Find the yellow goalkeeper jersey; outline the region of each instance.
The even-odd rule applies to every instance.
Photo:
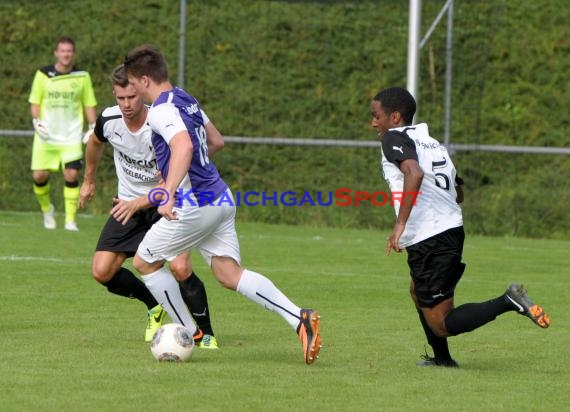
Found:
[[[97,104],[90,75],[87,71],[81,70],[74,67],[71,72],[63,74],[56,71],[55,66],[51,65],[41,68],[36,72],[28,101],[32,104],[40,105],[40,119],[46,123],[49,134],[48,142],[54,144],[60,144],[69,145],[81,143],[84,118],[84,107],[95,107]]]

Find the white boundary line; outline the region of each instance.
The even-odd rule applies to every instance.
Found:
[[[69,258],[71,259],[52,258],[48,257],[28,256],[7,255],[3,256],[0,256],[0,261],[21,262],[26,262],[28,261],[33,262],[37,261],[44,262],[60,263],[75,264],[90,264],[92,260]]]

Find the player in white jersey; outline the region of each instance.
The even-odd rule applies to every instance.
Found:
[[[411,277],[410,291],[428,341],[434,352],[433,358],[427,355],[417,365],[455,367],[459,366],[449,353],[447,337],[471,331],[493,320],[499,315],[509,311],[516,311],[528,317],[540,327],[547,328],[551,321],[543,309],[529,299],[522,285],[512,283],[505,293],[498,297],[482,303],[470,303],[454,308],[454,290],[465,269],[465,264],[461,262],[464,239],[462,213],[458,203],[463,199],[462,182],[446,149],[430,136],[427,124],[411,125],[416,109],[415,100],[407,90],[395,86],[379,92],[371,103],[372,127],[376,129],[382,145],[382,171],[393,195],[403,200],[395,202],[396,221],[392,232],[388,238],[386,248],[387,256],[392,250],[399,252],[406,249]]]
[[[171,315],[178,317],[177,321],[192,330],[195,326],[179,301],[170,271],[164,266],[164,262],[185,251],[195,248],[199,249],[218,281],[226,288],[234,290],[267,309],[278,313],[297,332],[302,344],[305,363],[312,364],[316,359],[320,349],[319,316],[315,310],[299,308],[287,297],[265,276],[242,267],[235,223],[236,208],[231,192],[209,157],[209,148],[205,143],[205,120],[196,99],[181,89],[173,87],[168,78],[168,71],[165,59],[159,50],[151,46],[140,46],[130,51],[125,60],[125,66],[130,82],[141,96],[153,103],[148,117],[153,133],[152,140],[169,199],[157,209],[163,218],[152,227],[141,243],[133,262],[148,288]],[[226,199],[226,202],[209,203],[218,199]],[[206,193],[211,201],[205,200]]]
[[[160,217],[156,210],[149,202],[147,194],[161,182],[151,141],[151,130],[147,123],[148,109],[133,87],[129,85],[123,66],[119,65],[112,73],[113,91],[118,106],[108,107],[99,115],[92,135],[86,143],[86,169],[84,181],[80,191],[79,207],[83,207],[86,201],[91,200],[95,193],[95,176],[106,141],[114,148],[114,159],[118,183],[118,194],[109,218],[101,233],[93,260],[92,274],[94,278],[111,292],[121,296],[135,298],[145,303],[148,309],[148,319],[145,340],[150,341],[154,333],[160,326],[166,313],[139,279],[122,265],[127,258],[133,256],[145,234]],[[183,253],[172,262],[171,266],[179,283],[180,291],[200,329],[194,337],[199,347],[218,348],[211,324],[206,292],[202,281],[188,267],[188,253]],[[223,139],[216,129],[210,129],[210,140]],[[216,148],[222,147],[217,143]]]

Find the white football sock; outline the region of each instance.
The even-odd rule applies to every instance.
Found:
[[[172,274],[165,266],[150,274],[141,276],[144,283],[157,301],[166,311],[174,323],[178,323],[184,325],[193,334],[198,330],[182,298],[178,282],[174,278]]]
[[[295,331],[300,321],[300,308],[294,304],[266,277],[258,273],[245,269],[244,270],[237,286],[237,292],[255,302],[263,306],[268,310],[276,312],[286,320]]]

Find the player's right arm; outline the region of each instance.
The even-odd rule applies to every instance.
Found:
[[[174,220],[178,218],[173,210],[175,194],[176,191],[187,174],[191,164],[193,151],[193,147],[191,139],[187,130],[183,130],[175,134],[168,142],[170,149],[170,158],[168,168],[168,175],[165,180],[164,187],[169,196],[168,200],[165,204],[158,207],[159,213],[168,220]]]
[[[39,118],[40,114],[40,105],[38,104],[31,104],[30,109],[32,118],[34,119]]]
[[[86,145],[85,160],[86,164],[83,183],[80,189],[80,194],[78,204],[78,208],[83,208],[86,202],[91,200],[95,194],[96,188],[95,182],[96,174],[104,149],[104,142],[98,138],[95,131],[88,141]]]
[[[167,143],[170,149],[170,157],[167,168],[168,173],[165,177],[163,174],[165,194],[168,194],[166,202],[158,207],[159,214],[169,220],[177,220],[176,213],[173,209],[174,205],[175,194],[184,178],[187,177],[191,164],[193,152],[193,144],[188,130],[178,111],[174,106],[165,104],[156,105],[149,111],[147,119],[150,126],[154,132],[161,136],[163,140]]]
[[[390,131],[382,137],[382,149],[386,159],[396,165],[402,173],[404,178],[402,193],[419,193],[424,174],[419,164],[415,144],[405,133]],[[407,222],[415,202],[409,200],[400,202],[398,213],[392,233],[388,238],[386,248],[386,254],[389,256],[391,251],[401,252],[399,241],[405,229]]]
[[[32,85],[32,88],[28,100],[30,104],[30,111],[32,118],[32,122],[35,132],[41,139],[46,140],[49,138],[49,133],[47,124],[45,119],[41,119],[41,105],[43,98],[45,86],[45,82],[47,78],[39,69],[35,75]]]
[[[32,117],[32,122],[34,129],[37,134],[41,139],[46,140],[49,138],[49,133],[46,122],[40,119],[40,115],[41,111],[40,109],[40,105],[36,104],[32,104],[30,109]]]

